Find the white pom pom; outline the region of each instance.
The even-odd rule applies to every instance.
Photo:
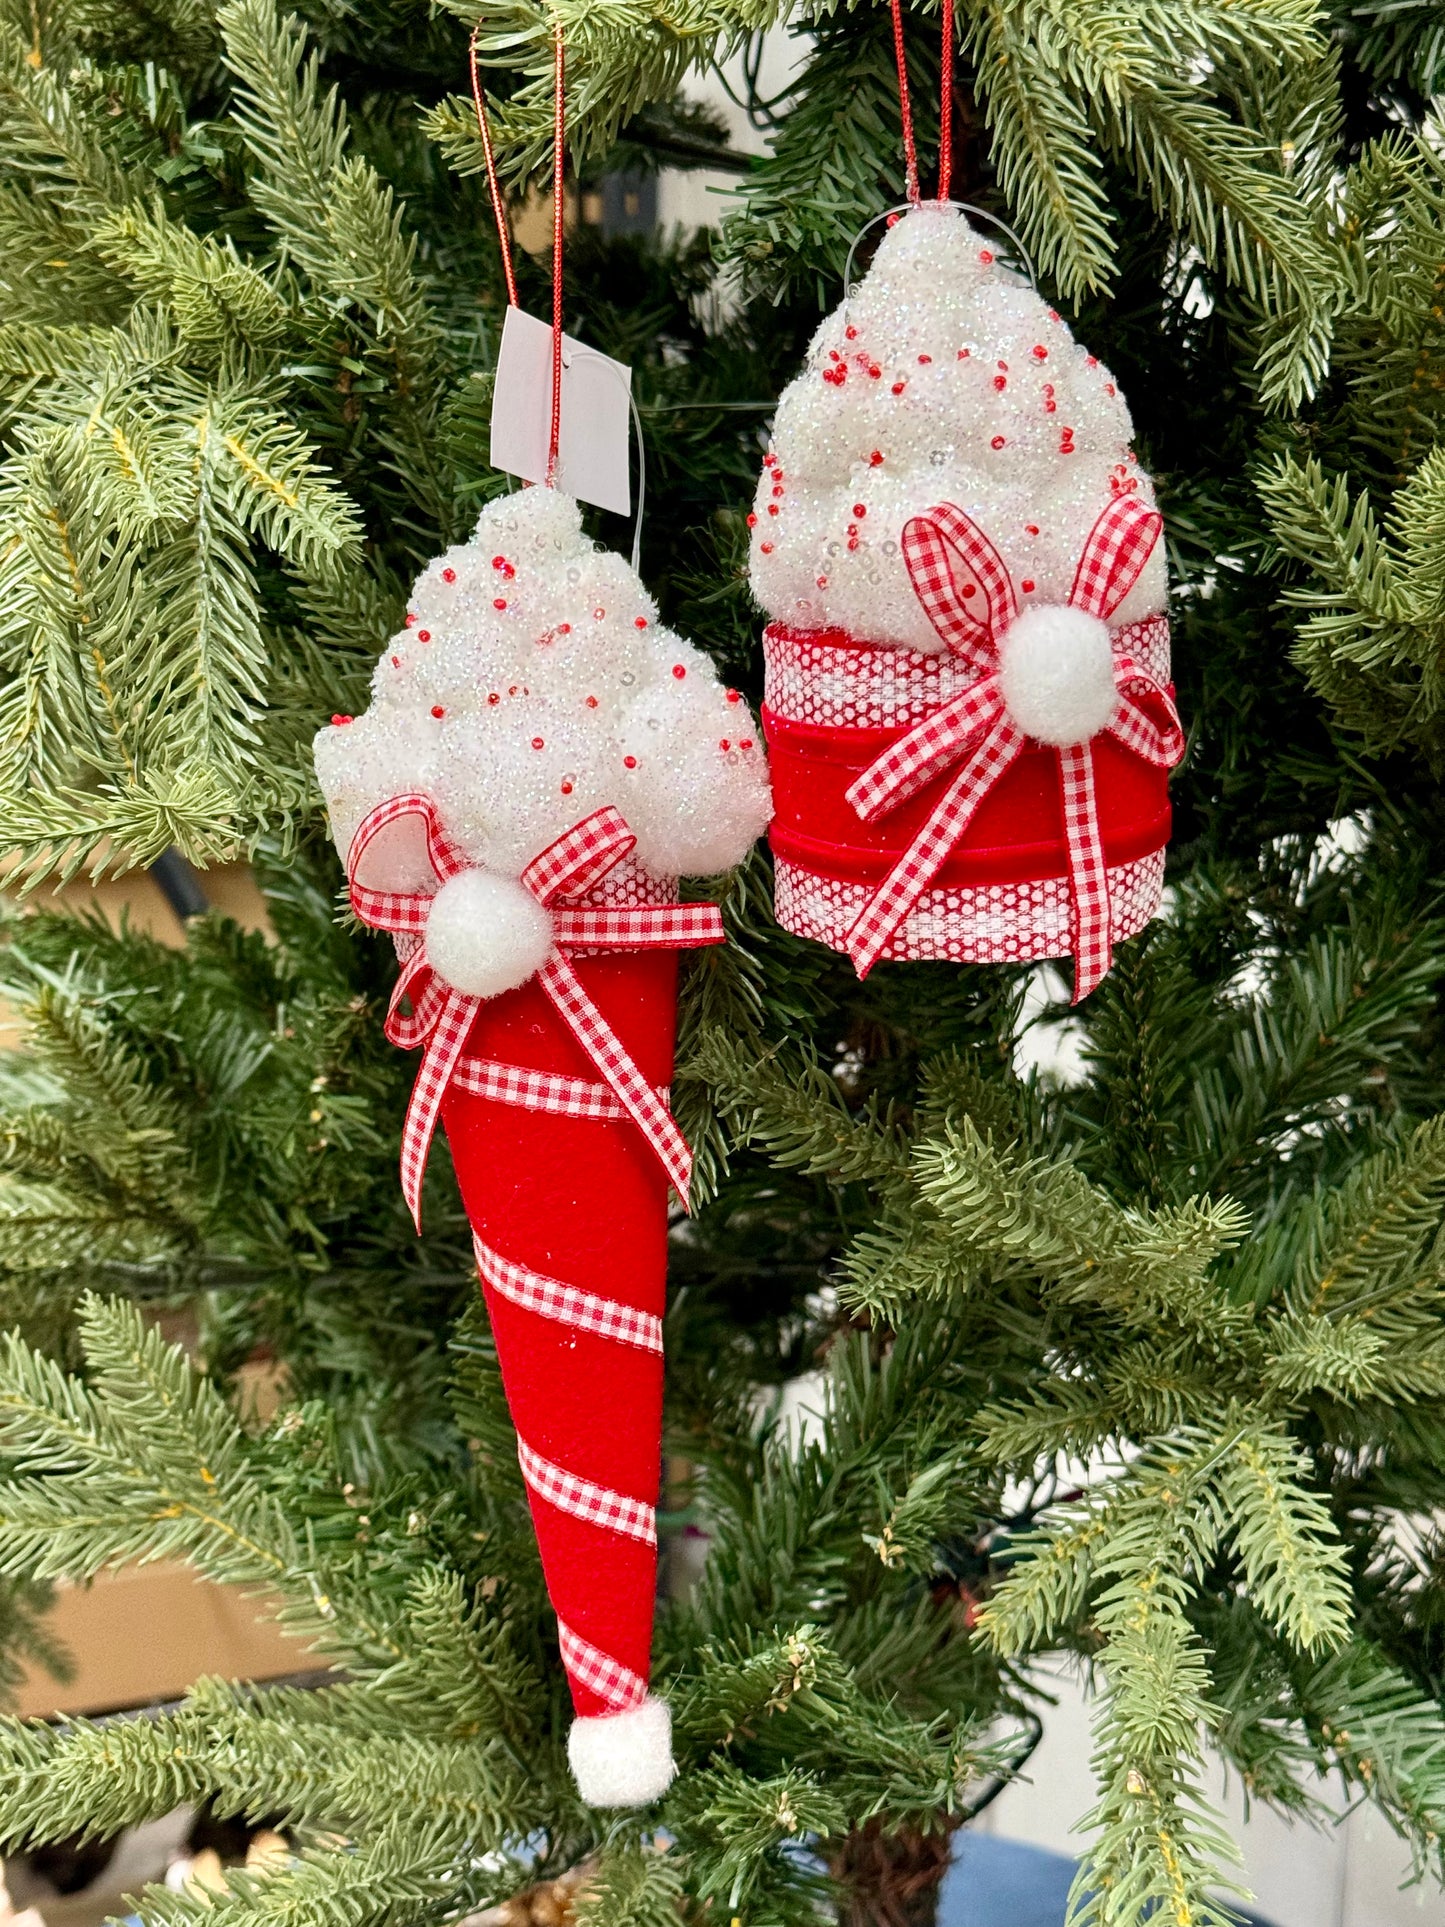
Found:
[[[1054,605],[1026,609],[1007,630],[999,644],[999,684],[1010,718],[1031,738],[1056,747],[1086,742],[1108,724],[1118,700],[1113,671],[1113,658],[1108,627],[1096,617],[1074,607]]]
[[[546,909],[515,879],[469,868],[446,880],[433,899],[425,931],[426,958],[438,975],[453,988],[478,997],[494,997],[529,980],[546,960],[552,945],[552,921]]]
[[[583,1800],[591,1807],[624,1807],[641,1805],[661,1797],[674,1777],[669,1709],[665,1701],[650,1695],[639,1705],[626,1711],[601,1717],[578,1717],[570,1729],[568,1744],[570,1765]]]

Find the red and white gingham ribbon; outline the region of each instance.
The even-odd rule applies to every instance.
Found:
[[[865,977],[951,854],[985,795],[1029,741],[1008,713],[999,684],[998,643],[1020,611],[1014,584],[996,548],[969,516],[952,504],[941,504],[906,524],[901,541],[911,583],[930,621],[953,653],[977,674],[977,681],[909,730],[850,785],[847,798],[865,821],[885,816],[950,765],[962,765],[921,830],[846,934],[845,944],[860,977]],[[1096,986],[1111,966],[1111,918],[1106,867],[1096,805],[1090,741],[1059,747],[1070,891],[1076,1003]],[[1138,578],[1161,533],[1161,516],[1132,497],[1121,497],[1102,512],[1085,541],[1068,604],[1106,622]],[[1119,700],[1106,728],[1133,752],[1159,767],[1172,767],[1183,754],[1184,735],[1170,694],[1131,657],[1116,652],[1112,666]],[[1144,695],[1163,707],[1167,720],[1162,726],[1139,700]]]
[[[559,1616],[558,1621],[559,1644],[565,1670],[606,1702],[611,1713],[626,1711],[643,1703],[647,1696],[647,1682],[638,1674],[582,1637]]]
[[[636,840],[619,811],[606,805],[572,827],[527,865],[520,882],[552,915],[554,948],[536,975],[539,983],[626,1114],[636,1121],[686,1206],[692,1156],[663,1096],[648,1082],[581,982],[568,956],[574,949],[687,948],[723,942],[721,915],[713,905],[586,906],[575,902],[632,852]],[[403,966],[391,999],[385,1034],[401,1048],[425,1047],[405,1119],[401,1150],[402,1189],[419,1230],[423,1175],[444,1094],[455,1078],[481,999],[450,986],[431,968],[423,941],[432,895],[372,890],[355,881],[371,840],[391,824],[411,814],[422,818],[432,868],[440,884],[470,866],[465,856],[444,832],[434,805],[425,794],[404,794],[375,807],[358,827],[348,854],[351,904],[364,923],[393,933]],[[556,1109],[571,1110],[569,1095],[578,1080],[557,1079]],[[519,1072],[526,1083],[552,1083],[549,1073]]]

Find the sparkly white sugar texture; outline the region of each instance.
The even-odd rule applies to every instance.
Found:
[[[1109,371],[1077,343],[1043,299],[997,264],[991,243],[951,207],[925,204],[909,212],[887,233],[864,280],[817,331],[803,370],[779,400],[771,450],[756,493],[750,580],[769,616],[802,629],[838,628],[859,640],[937,651],[943,646],[912,591],[899,547],[904,523],[942,501],[960,506],[992,540],[1013,576],[1022,606],[1065,603],[1086,537],[1099,514],[1122,492],[1153,504],[1151,484],[1132,454],[1129,411]],[[1164,609],[1166,593],[1164,546],[1161,542],[1112,622],[1121,625]]]
[[[472,539],[431,562],[415,584],[404,631],[392,639],[374,670],[371,705],[362,716],[321,729],[315,741],[316,766],[338,848],[345,857],[358,824],[375,805],[407,791],[429,794],[448,833],[474,864],[511,878],[566,829],[606,803],[619,808],[637,837],[637,856],[655,875],[713,874],[739,861],[769,819],[769,791],[760,736],[743,700],[720,685],[708,657],[659,624],[655,606],[624,559],[589,542],[574,499],[539,486],[506,497],[484,508]],[[376,839],[361,880],[376,888],[419,889],[435,884],[414,818]]]

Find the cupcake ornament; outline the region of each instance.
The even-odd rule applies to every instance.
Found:
[[[1151,483],[1132,452],[1129,412],[1111,374],[953,205],[915,204],[886,233],[866,277],[817,331],[802,372],[782,395],[751,518],[751,585],[768,616],[764,718],[773,776],[777,914],[784,927],[848,954],[862,976],[881,958],[999,962],[1073,956],[1076,1002],[1109,970],[1113,943],[1140,931],[1159,908],[1170,819],[1166,775],[1184,749],[1170,684],[1164,548]]]
[[[660,1467],[662,1343],[669,1185],[686,1201],[691,1157],[668,1107],[675,1027],[677,949],[722,941],[714,906],[678,903],[678,875],[717,872],[740,860],[768,820],[769,794],[762,747],[745,703],[719,683],[708,659],[665,627],[633,570],[585,538],[574,499],[540,486],[489,504],[471,540],[434,560],[416,583],[404,626],[380,655],[365,715],[336,718],[316,736],[315,762],[358,916],[394,937],[402,967],[386,1024],[390,1038],[423,1054],[403,1131],[402,1185],[417,1222],[428,1147],[438,1121],[444,1126],[469,1219],[575,1709],[568,1747],[581,1794],[593,1806],[635,1805],[658,1796],[673,1776],[668,1707],[648,1691]]]

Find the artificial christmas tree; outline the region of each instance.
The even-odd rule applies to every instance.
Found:
[[[1095,1677],[1097,1808],[1087,1819],[1080,1917],[1112,1926],[1221,1920],[1232,1852],[1200,1777],[1218,1755],[1263,1803],[1308,1817],[1323,1773],[1370,1800],[1436,1879],[1444,1808],[1437,1512],[1445,1500],[1440,834],[1431,559],[1439,429],[1437,49],[1429,11],[1309,15],[1284,1],[1228,10],[959,8],[954,191],[1017,226],[1049,300],[1120,382],[1166,526],[1180,711],[1194,734],[1176,776],[1166,906],[1072,1016],[1045,1006],[1030,966],[851,962],[777,928],[763,855],[715,892],[730,939],[684,964],[674,1110],[695,1151],[690,1219],[670,1236],[662,1602],[651,1656],[680,1771],[659,1806],[600,1820],[579,1801],[565,1753],[572,1710],[465,1215],[438,1139],[419,1240],[394,1179],[413,1067],[380,1033],[395,977],[375,936],[350,926],[308,761],[316,728],[365,706],[368,676],[417,576],[507,485],[487,467],[488,377],[503,304],[466,69],[474,12],[429,16],[389,0],[291,22],[267,0],[221,8],[25,8],[0,22],[6,480],[0,839],[31,873],[249,853],[267,892],[272,940],[201,917],[178,952],[42,905],[7,925],[6,988],[27,1040],[6,1062],[0,1262],[12,1340],[0,1376],[6,1639],[32,1627],[37,1584],[159,1554],[280,1599],[299,1678],[264,1690],[212,1680],[135,1720],[3,1726],[0,1815],[9,1842],[109,1833],[190,1799],[285,1819],[295,1861],[217,1897],[142,1895],[152,1922],[450,1921],[567,1878],[579,1919],[605,1926],[709,1916],[757,1926],[925,1916],[944,1840],[1019,1762],[1048,1707],[1032,1662],[1071,1655]],[[750,103],[770,142],[709,246],[573,233],[568,326],[633,365],[652,483],[641,570],[666,620],[755,700],[763,677],[744,526],[775,403],[840,294],[853,236],[905,193],[890,14],[862,6],[809,19],[788,97]],[[478,33],[505,179],[518,191],[550,174],[554,28],[567,36],[573,157],[583,171],[718,148],[676,81],[773,17],[722,2],[670,16],[523,0]],[[234,1402],[237,1368],[264,1344],[291,1394],[265,1423]],[[801,1442],[772,1420],[778,1388],[811,1371],[820,1424]],[[907,22],[916,98],[936,98],[936,18]],[[158,1303],[195,1310],[200,1357],[166,1347],[149,1315]],[[541,312],[545,272],[519,259],[519,295]],[[928,181],[938,128],[920,113],[919,168]],[[1062,1021],[1074,1057],[1037,1068]],[[671,1554],[707,1535],[700,1576]]]

